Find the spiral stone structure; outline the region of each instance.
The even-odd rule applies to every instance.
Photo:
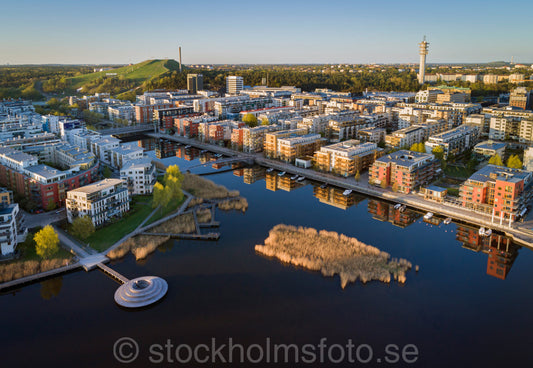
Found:
[[[154,276],[146,276],[137,278],[131,280],[121,286],[116,290],[114,298],[116,303],[123,307],[130,308],[137,308],[146,306],[155,303],[165,296],[168,290],[168,284],[164,279]]]

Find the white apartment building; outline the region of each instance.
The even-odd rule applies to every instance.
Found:
[[[67,192],[66,206],[68,223],[72,223],[76,217],[89,216],[96,227],[104,225],[110,221],[116,219],[121,218],[125,212],[129,211],[129,194],[125,181],[118,179],[104,179],[104,180],[73,190]]]
[[[135,107],[131,105],[125,105],[121,106],[109,106],[108,109],[108,114],[109,118],[111,121],[115,121],[119,119],[125,120],[131,123],[132,122],[136,120]]]
[[[231,95],[238,95],[243,89],[243,77],[237,76],[230,76],[226,77],[226,92]]]
[[[479,131],[477,127],[463,125],[442,133],[429,137],[428,141],[425,143],[426,153],[432,153],[433,149],[439,146],[443,148],[444,152],[444,158],[447,158],[451,154],[455,155],[459,154],[468,149],[473,147],[477,143]]]
[[[90,141],[90,149],[100,161],[105,162],[103,163],[111,164],[112,156],[111,149],[118,148],[120,144],[120,140],[109,135],[105,136],[96,137]]]
[[[18,204],[2,204],[0,206],[0,255],[5,256],[15,252],[17,244],[25,240],[27,232],[26,228],[23,227],[22,222],[22,214],[20,213]]]
[[[128,145],[121,145],[117,147],[110,150],[110,159],[111,157],[110,165],[115,168],[121,168],[126,162],[139,159],[143,157],[143,153],[144,151],[142,147],[134,146],[130,144]]]
[[[156,183],[157,177],[157,171],[155,166],[148,157],[145,157],[125,162],[120,171],[120,179],[126,181],[129,192],[134,195],[141,194],[148,194],[152,193],[154,184]]]
[[[416,126],[412,126],[402,129],[398,130],[386,136],[385,140],[386,144],[392,147],[398,148],[402,148],[406,147],[407,149],[415,143],[419,143],[423,141],[425,136],[425,129],[421,127]]]

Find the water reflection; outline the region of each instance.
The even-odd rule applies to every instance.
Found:
[[[313,189],[314,196],[321,202],[338,208],[346,210],[348,208],[361,202],[366,199],[365,197],[355,193],[352,193],[348,195],[344,195],[344,189],[334,187],[330,186],[322,186],[316,185]]]
[[[395,209],[393,204],[375,199],[368,199],[368,212],[371,213],[373,218],[377,220],[385,222],[389,222],[394,225],[399,227],[404,228],[414,223],[421,217],[421,213],[408,209],[403,210],[399,209]]]
[[[58,277],[57,277],[40,282],[41,287],[40,292],[41,297],[45,300],[49,300],[59,295],[60,292],[62,287],[62,277],[60,276]]]
[[[456,239],[462,243],[462,247],[476,252],[481,252],[488,255],[487,264],[487,274],[500,279],[505,280],[511,269],[518,254],[519,246],[512,242],[511,238],[501,234],[493,233],[488,236],[479,235],[479,228],[468,225],[462,224],[457,226],[457,232]]]
[[[281,177],[278,172],[265,173],[266,189],[272,191],[283,190],[289,192],[293,190],[297,189],[303,186],[303,184],[296,181],[296,177],[290,174],[286,174]]]

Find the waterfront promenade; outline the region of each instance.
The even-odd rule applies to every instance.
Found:
[[[361,175],[361,179],[357,182],[354,178],[345,178],[309,169],[300,168],[290,164],[275,160],[265,158],[260,153],[246,153],[184,137],[158,133],[150,133],[146,135],[156,138],[162,138],[233,157],[239,156],[244,160],[253,159],[256,164],[269,167],[292,174],[300,175],[312,180],[322,182],[345,189],[349,189],[365,195],[393,202],[402,204],[439,215],[479,226],[493,229],[504,233],[515,240],[519,244],[533,249],[533,230],[529,228],[530,223],[513,223],[509,226],[508,222],[493,221],[490,215],[478,212],[450,203],[439,203],[427,200],[416,194],[407,194],[399,193],[369,185],[367,175]]]

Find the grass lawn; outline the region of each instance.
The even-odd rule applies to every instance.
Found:
[[[152,196],[134,196],[130,205],[130,211],[121,219],[115,223],[109,225],[97,230],[96,232],[92,234],[84,241],[87,243],[94,249],[100,251],[104,251],[124,236],[135,230],[152,211]]]
[[[17,260],[22,261],[32,260],[39,261],[43,259],[36,254],[35,243],[33,240],[34,232],[29,231],[26,240],[18,245],[17,250],[21,253],[21,257]],[[69,259],[74,256],[67,250],[59,246],[59,250],[56,254],[52,256],[52,259]]]
[[[167,207],[165,208],[161,211],[161,209],[155,212],[154,214],[148,221],[145,225],[148,225],[168,215],[177,210],[184,201],[185,201],[186,197],[185,196],[181,199],[172,199]]]
[[[446,176],[462,178],[466,179],[472,175],[475,171],[476,170],[469,170],[468,168],[461,166],[457,166],[447,165],[447,167],[443,170],[446,175]]]

